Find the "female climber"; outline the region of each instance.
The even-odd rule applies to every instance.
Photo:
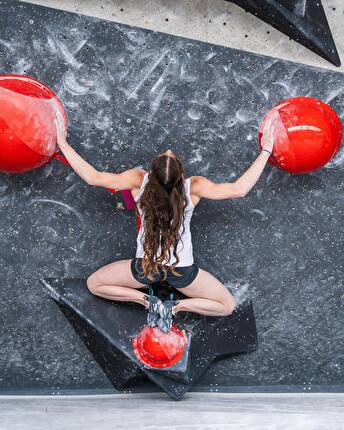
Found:
[[[130,190],[137,206],[142,222],[137,238],[136,254],[134,258],[112,262],[100,268],[88,277],[87,286],[90,292],[103,298],[116,301],[132,301],[142,305],[151,311],[152,317],[163,318],[169,326],[173,315],[183,311],[192,312],[210,316],[223,316],[231,314],[235,308],[235,299],[225,286],[211,274],[198,266],[194,259],[190,228],[191,217],[196,206],[202,198],[217,200],[244,197],[256,183],[261,175],[273,148],[273,136],[274,128],[269,121],[263,130],[262,151],[245,173],[234,182],[216,183],[202,176],[185,177],[182,164],[178,157],[169,149],[155,156],[148,172],[140,168],[135,168],[119,173],[98,171],[89,164],[70,147],[66,140],[66,132],[61,117],[57,117],[57,143],[63,153],[76,173],[90,185],[114,188],[118,190]],[[179,301],[161,301],[156,297],[146,294],[138,289],[148,288],[151,283],[164,280],[181,292],[187,297]]]

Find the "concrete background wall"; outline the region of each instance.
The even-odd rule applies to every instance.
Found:
[[[0,398],[0,430],[46,430],[48,426],[50,430],[114,430],[188,430],[295,430],[341,430],[344,418],[343,395],[325,394],[305,394],[301,395],[285,394],[272,395],[246,394],[188,394],[182,402],[174,402],[165,398],[159,394],[140,395],[88,396],[74,396],[58,398],[39,397],[19,398]]]
[[[33,0],[32,3],[58,8],[134,26],[150,29],[202,41],[256,53],[339,71],[344,71],[344,64],[337,68],[280,32],[232,3],[222,0],[76,0]],[[342,36],[344,17],[344,2],[340,0],[323,0],[322,3],[326,13],[337,48],[339,55],[344,63],[344,40]]]

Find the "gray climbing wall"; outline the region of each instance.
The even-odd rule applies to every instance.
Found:
[[[133,27],[13,1],[0,1],[0,70],[4,73],[28,74],[48,84],[64,102],[71,124],[69,142],[84,158],[100,170],[119,171],[136,166],[149,167],[149,162],[156,153],[171,147],[183,160],[187,175],[204,175],[218,182],[236,179],[257,156],[257,130],[263,115],[280,100],[301,95],[317,97],[330,104],[343,119],[344,78],[342,74]],[[259,388],[265,390],[317,390],[341,390],[343,385],[343,232],[344,158],[341,152],[336,159],[320,171],[310,175],[296,176],[268,167],[254,190],[244,199],[221,201],[202,201],[195,211],[192,228],[195,258],[200,265],[226,283],[239,300],[249,296],[254,302],[259,339],[259,351],[214,363],[194,389],[227,390]],[[39,278],[54,277],[86,277],[105,263],[134,256],[136,232],[133,212],[115,210],[115,196],[102,189],[89,186],[63,164],[55,161],[38,170],[22,175],[0,175],[0,271],[1,275],[0,296],[0,392],[29,391],[59,392],[72,389],[111,389],[111,385],[64,317],[43,291]]]

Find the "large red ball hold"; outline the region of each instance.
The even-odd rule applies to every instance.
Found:
[[[56,129],[54,121],[57,110],[61,112],[67,125],[67,116],[60,101],[50,88],[35,79],[20,75],[0,75],[0,172],[11,173],[22,173],[39,167],[51,160],[56,152]]]
[[[148,325],[143,328],[136,338],[134,338],[132,342],[135,355],[141,362],[149,367],[162,368],[170,367],[178,362],[182,358],[188,339],[184,331],[181,331],[178,327],[173,324],[170,333],[165,333],[158,327],[151,327]]]
[[[265,116],[259,128],[258,135],[259,144],[261,145],[262,133],[265,125],[270,119],[275,128],[273,137],[274,141],[273,152],[269,159],[270,163],[275,166],[291,173],[308,173],[316,170],[322,167],[333,158],[341,146],[342,138],[342,127],[340,119],[336,113],[331,107],[320,100],[308,97],[297,97],[282,101],[272,108]]]

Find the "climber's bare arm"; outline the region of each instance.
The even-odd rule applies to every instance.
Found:
[[[192,176],[190,194],[195,197],[191,200],[196,203],[202,198],[217,200],[219,200],[244,197],[254,186],[258,180],[264,168],[269,157],[268,152],[261,152],[260,154],[246,172],[235,181],[234,182],[216,183],[202,176]]]
[[[113,188],[117,190],[126,190],[124,189],[132,190],[139,189],[142,183],[145,174],[145,170],[138,168],[134,168],[128,170],[121,173],[113,173],[97,171],[91,177],[88,182],[91,185],[99,186],[107,188]]]
[[[190,190],[192,202],[197,204],[200,199],[203,198],[218,200],[243,197],[254,187],[261,175],[267,162],[269,157],[272,152],[274,144],[274,134],[275,126],[270,119],[265,124],[261,141],[262,151],[248,169],[234,182],[220,183],[216,183],[202,176],[195,176],[191,178],[191,186]]]
[[[68,143],[66,139],[66,132],[63,120],[61,115],[57,114],[56,122],[57,134],[57,144],[68,161],[77,174],[90,185],[99,186],[107,188],[113,188],[119,190],[129,189],[131,190],[140,188],[145,172],[143,169],[135,168],[119,173],[114,173],[99,171],[81,157]]]

